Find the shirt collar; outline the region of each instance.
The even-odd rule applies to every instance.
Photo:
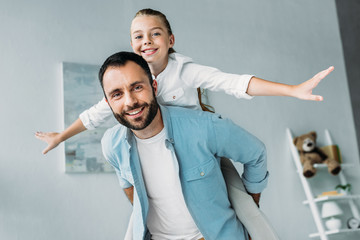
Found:
[[[166,134],[166,139],[172,143],[174,143],[173,130],[171,120],[171,118],[168,107],[164,106],[163,106],[159,104],[161,113],[162,115],[162,119],[163,121]]]

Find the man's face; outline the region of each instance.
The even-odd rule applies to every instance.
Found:
[[[156,85],[156,81],[153,82],[154,91],[150,83],[148,77],[140,66],[134,62],[128,61],[124,66],[118,67],[109,67],[105,72],[103,78],[103,86],[106,97],[116,119],[123,125],[134,130],[141,130],[147,127],[155,117],[159,108],[155,98]]]

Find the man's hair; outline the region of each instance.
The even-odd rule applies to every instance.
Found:
[[[114,54],[107,58],[101,67],[99,71],[99,75],[98,75],[102,89],[103,87],[103,77],[106,71],[109,67],[119,67],[123,66],[129,61],[131,61],[135,63],[140,66],[148,77],[150,82],[151,87],[152,86],[153,80],[151,72],[149,67],[146,61],[140,56],[136,54],[135,53],[122,51]]]

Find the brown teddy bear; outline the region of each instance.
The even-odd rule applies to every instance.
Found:
[[[303,166],[303,175],[308,178],[314,176],[316,172],[316,168],[314,168],[314,164],[318,163],[322,163],[327,164],[328,170],[331,174],[336,175],[340,172],[341,168],[339,162],[334,159],[328,157],[320,148],[316,147],[316,140],[317,136],[316,132],[313,131],[298,137],[294,138],[294,144],[299,152],[300,156],[300,160]]]

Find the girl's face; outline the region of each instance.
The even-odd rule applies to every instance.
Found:
[[[143,16],[139,16],[133,19],[131,26],[131,45],[135,53],[142,56],[149,64],[153,64],[160,65],[167,64],[168,58],[168,51],[174,44],[174,35],[169,36],[168,32],[165,26],[159,17],[155,16],[149,16],[145,15]]]

